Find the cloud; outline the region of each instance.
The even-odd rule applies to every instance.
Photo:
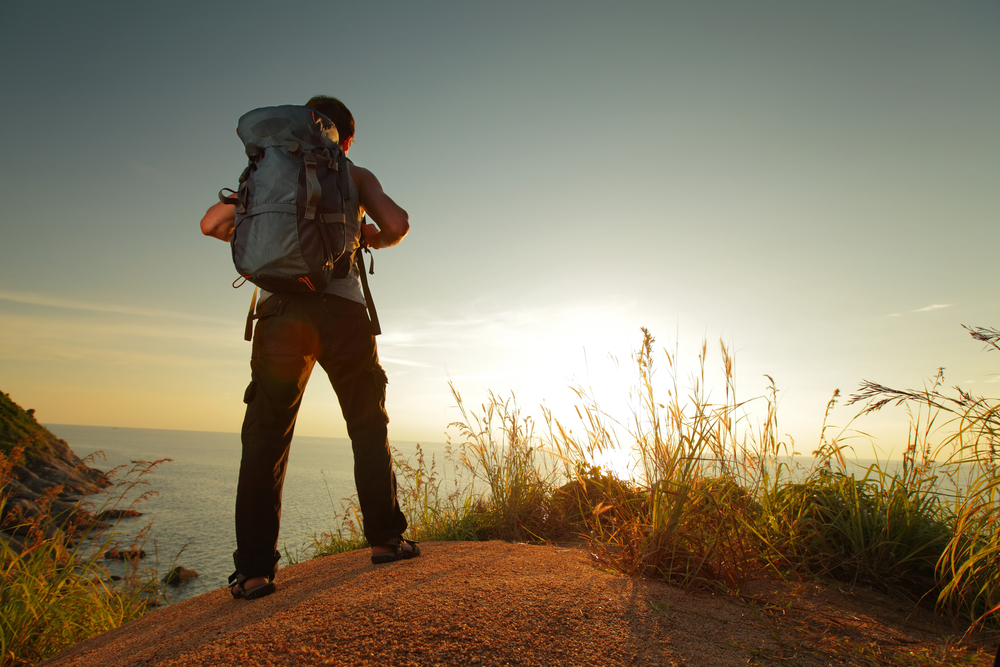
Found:
[[[947,308],[951,307],[954,304],[933,304],[928,306],[910,311],[913,312],[927,312]]]
[[[165,310],[82,301],[74,299],[68,299],[47,295],[0,290],[0,300],[57,308],[98,312],[113,313],[137,316],[175,319],[223,325],[230,324],[230,320],[213,317],[196,315],[179,311]]]
[[[500,349],[531,349],[543,344],[557,344],[578,349],[580,340],[606,339],[620,333],[620,323],[632,309],[632,303],[608,303],[564,304],[557,306],[491,309],[480,317],[459,316],[452,318],[417,310],[397,314],[397,321],[394,331],[383,335],[379,341],[380,348],[403,350],[407,348],[441,349],[451,352],[468,347]]]
[[[380,355],[379,358],[380,363],[385,364],[392,364],[415,367],[430,368],[436,367],[430,364],[409,360],[408,360]]]
[[[244,363],[247,352],[241,355],[237,352],[243,343],[239,325],[231,323],[228,327],[192,322],[152,322],[148,320],[109,322],[102,318],[94,320],[65,317],[61,312],[42,315],[15,315],[0,312],[0,361],[24,361],[146,364],[155,366],[202,365]]]

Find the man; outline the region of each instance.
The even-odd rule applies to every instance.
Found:
[[[356,263],[348,277],[333,281],[323,294],[263,294],[257,306],[251,363],[252,378],[243,398],[247,406],[242,431],[243,448],[236,504],[236,572],[230,582],[234,598],[254,599],[274,592],[274,570],[281,554],[277,551],[282,486],[297,412],[314,363],[318,361],[335,388],[346,423],[355,459],[355,477],[366,537],[372,548],[372,562],[382,563],[419,556],[419,546],[401,537],[408,524],[397,503],[395,478],[387,443],[387,416],[384,408],[386,376],[378,360]],[[349,163],[354,188],[347,206],[347,215],[368,216],[377,224],[364,224],[360,230],[370,248],[379,249],[397,245],[409,231],[408,214],[385,194],[379,181],[370,171]],[[336,98],[315,96],[306,105],[330,119],[336,126],[341,148],[348,153],[354,138],[354,120],[349,110]],[[202,233],[226,241],[232,240],[235,222],[235,206],[219,202],[209,208],[201,222]],[[348,252],[358,247],[361,239],[348,239]]]

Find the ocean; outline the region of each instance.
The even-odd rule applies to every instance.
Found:
[[[135,507],[144,516],[119,522],[114,540],[126,548],[144,526],[151,526],[146,544],[147,564],[155,568],[161,577],[177,565],[197,571],[200,575],[177,588],[166,587],[171,601],[180,601],[225,586],[234,568],[232,555],[235,545],[234,506],[241,451],[240,434],[47,424],[47,428],[68,443],[75,453],[84,458],[100,450],[106,459],[100,458],[88,464],[104,471],[138,460],[151,461],[170,458],[144,478],[150,485],[137,487],[139,491],[151,490],[157,493]],[[292,442],[284,488],[279,549],[305,558],[313,535],[334,529],[334,514],[341,512],[343,500],[354,495],[353,456],[348,439],[296,436]],[[404,457],[415,454],[417,442],[391,442]],[[445,445],[439,443],[420,443],[426,455],[443,455]],[[278,567],[288,563],[284,557]],[[89,499],[101,501],[100,495]]]

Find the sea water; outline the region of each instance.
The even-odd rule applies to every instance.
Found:
[[[142,479],[149,484],[136,487],[129,499],[148,489],[156,493],[134,507],[144,516],[120,521],[112,539],[126,549],[143,527],[150,526],[144,548],[148,562],[161,577],[177,565],[197,571],[200,576],[176,588],[166,587],[171,600],[178,601],[222,587],[234,569],[232,553],[235,548],[234,509],[241,452],[240,434],[49,424],[48,429],[67,442],[81,458],[101,451],[103,455],[88,464],[104,471],[136,461],[153,461],[170,458]],[[284,486],[279,550],[306,559],[313,536],[336,529],[335,514],[342,513],[345,500],[354,495],[353,458],[349,439],[296,436],[292,443]],[[392,446],[404,457],[414,454],[418,443],[393,441]],[[443,454],[445,445],[438,443],[420,444],[428,456]],[[97,495],[90,499],[99,505],[106,496]],[[288,563],[284,557],[279,565]]]

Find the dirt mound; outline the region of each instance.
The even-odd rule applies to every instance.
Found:
[[[278,572],[276,594],[256,601],[234,601],[225,588],[155,611],[134,622],[80,644],[41,664],[62,666],[193,665],[451,665],[469,667],[500,665],[592,665],[596,667],[686,665],[720,667],[786,658],[803,665],[829,665],[829,650],[851,652],[854,645],[880,639],[863,633],[889,633],[881,640],[909,642],[908,649],[917,649],[923,639],[888,628],[852,608],[845,611],[863,628],[839,648],[816,652],[776,622],[779,615],[786,624],[798,609],[840,622],[818,588],[799,592],[816,610],[786,597],[787,591],[769,590],[767,596],[788,602],[781,607],[731,597],[678,589],[662,583],[631,579],[599,569],[585,550],[495,542],[479,543],[424,543],[421,558],[380,566],[371,565],[367,549],[290,566]],[[868,664],[861,656],[844,655],[836,664]],[[870,600],[856,600],[858,608],[873,609]],[[913,618],[901,616],[912,627]]]

